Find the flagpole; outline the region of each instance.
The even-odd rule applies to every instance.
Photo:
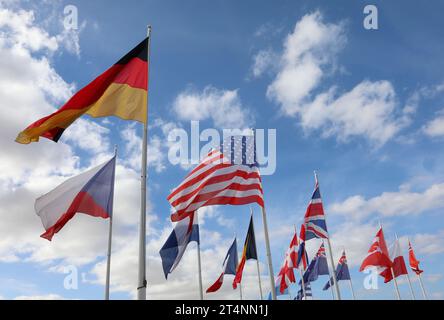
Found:
[[[276,300],[276,292],[273,267],[272,265],[272,261],[270,245],[269,238],[267,221],[266,216],[266,212],[264,207],[262,207],[262,215],[264,228],[264,232],[266,247],[268,263],[269,273],[270,284],[271,286],[272,300]],[[261,293],[261,300],[262,298],[262,291]]]
[[[413,289],[408,272],[407,270],[406,276],[408,281],[410,291],[412,298],[412,300],[416,300],[416,299]],[[397,242],[398,242],[398,247],[399,245],[401,253],[403,256],[403,252],[400,244],[399,241],[397,233],[395,233],[395,237]]]
[[[427,297],[425,289],[423,285],[421,273],[420,273],[416,276],[418,276],[421,289],[423,294],[424,300],[428,300],[428,297]]]
[[[110,277],[111,259],[112,239],[113,218],[113,213],[112,211],[110,216],[109,223],[109,232],[108,243],[107,260],[106,277],[105,296],[105,300],[109,300],[110,298]],[[115,161],[117,161],[117,145],[115,145],[114,156],[116,158]],[[113,182],[114,184],[115,182],[115,178]]]
[[[329,280],[332,298],[332,300],[335,300],[334,289],[333,290],[332,275],[330,269],[327,262],[327,265],[329,273]],[[325,247],[324,243],[324,240],[322,238],[322,243]],[[333,264],[332,268],[333,270],[334,266]],[[332,271],[335,272],[335,270]]]
[[[258,281],[260,294],[261,300],[263,300],[263,296],[262,285],[260,273],[259,258],[258,256],[256,260],[257,267]],[[253,212],[252,206],[250,204],[250,211],[252,218],[253,229],[254,229],[254,225]],[[256,243],[256,238],[255,241]]]
[[[415,272],[417,274],[419,281],[421,289],[424,299],[424,300],[428,300],[424,287],[422,281],[421,273],[418,274]],[[410,245],[411,245],[410,239],[409,238],[407,239]]]
[[[353,300],[356,300],[356,298],[352,282],[351,278],[351,274],[348,275],[350,275],[349,284]],[[346,257],[345,249],[343,246],[343,251]],[[347,263],[347,269],[348,267],[348,262],[346,259]]]
[[[353,300],[356,300],[355,294],[351,278],[350,276],[349,283],[352,295]]]
[[[335,271],[333,274],[333,283],[335,287],[336,291],[336,295],[338,300],[341,300],[341,297],[339,287],[337,281]],[[330,238],[329,236],[327,239],[328,248],[330,259],[331,265],[334,266],[334,262],[331,245]],[[318,181],[318,178],[316,170],[315,172],[314,170],[315,180]],[[325,212],[324,215],[324,217],[326,225],[327,225]]]
[[[147,87],[147,101],[146,120],[143,127],[142,157],[141,182],[141,210],[139,232],[139,259],[138,282],[138,300],[146,300],[146,289],[147,285],[146,276],[146,207],[147,175],[147,155],[148,133],[148,128],[149,84]],[[147,58],[148,70],[150,65],[150,55],[151,33],[152,28],[150,24],[147,29],[148,44],[147,45]],[[149,80],[149,69],[147,75]]]
[[[302,270],[301,270],[298,265],[298,268],[301,278],[302,287],[303,297],[306,298],[306,293],[304,280]],[[298,240],[298,252],[299,250],[299,246],[301,245],[300,240],[297,235],[297,229],[295,224],[294,226],[295,234]],[[303,256],[305,252],[302,252]]]
[[[394,285],[398,301],[399,300],[401,300],[400,294],[396,278],[394,272],[393,268],[392,267],[390,268],[392,276],[394,281]]]
[[[242,301],[243,300],[242,285],[240,282],[239,286],[240,300]]]
[[[197,243],[197,251],[198,269],[199,287],[200,300],[204,300],[203,291],[202,277],[201,258],[200,242],[200,238],[199,236],[199,240]],[[198,210],[196,210],[196,217],[197,224],[199,224],[198,215]],[[200,234],[200,229],[199,232]]]

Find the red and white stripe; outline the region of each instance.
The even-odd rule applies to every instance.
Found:
[[[171,192],[167,199],[176,211],[171,217],[172,221],[177,221],[181,220],[201,207],[213,205],[242,205],[252,203],[257,203],[263,207],[264,205],[260,174],[257,167],[239,164],[233,164],[218,150],[213,150],[207,156],[196,168],[192,170],[181,184]]]

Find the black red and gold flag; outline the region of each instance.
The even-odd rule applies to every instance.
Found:
[[[254,259],[252,260],[257,260],[257,252],[255,240],[255,234],[254,229],[253,216],[251,216],[250,222],[247,234],[245,241],[241,260],[237,268],[235,277],[233,281],[233,288],[236,289],[238,284],[240,284],[242,280],[242,276],[244,267],[247,260]]]
[[[65,130],[77,119],[85,114],[96,118],[98,117],[115,116],[125,120],[135,120],[143,123],[147,121],[148,57],[148,38],[146,38],[115,64],[78,92],[58,110],[52,114],[39,120],[27,127],[24,131],[20,132],[16,139],[17,143],[26,144],[39,141],[40,136],[57,142]]]

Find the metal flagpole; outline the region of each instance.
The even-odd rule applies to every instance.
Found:
[[[264,229],[264,233],[266,246],[268,263],[269,271],[269,276],[271,288],[272,298],[272,300],[276,300],[276,292],[273,267],[272,265],[272,261],[270,245],[268,232],[268,228],[266,216],[266,212],[264,207],[262,207],[262,214]],[[262,299],[262,294],[261,297]]]
[[[356,300],[356,298],[352,282],[351,277],[351,276],[350,274],[349,284],[353,300]],[[345,254],[345,249],[343,246],[343,251]],[[347,262],[347,268],[348,266],[348,260]]]
[[[394,285],[398,301],[399,300],[401,300],[400,294],[396,278],[394,272],[393,268],[392,267],[390,268],[394,282]]]
[[[200,237],[199,235],[199,240],[197,243],[197,249],[198,267],[199,286],[200,301],[204,299],[203,294],[202,274],[201,263],[201,258],[200,241]],[[196,217],[195,217],[198,224],[199,224],[198,219],[198,210],[196,210]],[[200,229],[199,232],[200,234]]]
[[[148,127],[148,118],[149,84],[147,87],[147,101],[146,120],[143,127],[142,159],[141,180],[141,210],[139,232],[139,259],[138,282],[138,300],[146,300],[146,289],[147,285],[146,276],[146,208],[147,162]],[[149,77],[151,32],[152,26],[148,26],[147,31],[148,43],[147,48],[148,79]]]
[[[350,276],[349,283],[352,295],[353,300],[356,300],[355,294],[351,278]]]
[[[105,296],[105,300],[109,300],[110,298],[110,276],[111,258],[112,238],[113,213],[112,211],[110,216],[109,223],[109,232],[108,243],[107,260],[106,277]],[[117,158],[117,144],[115,147],[114,157]],[[117,159],[114,160],[117,161]]]
[[[337,281],[335,271],[333,274],[333,283],[335,287],[336,291],[336,296],[338,300],[341,300],[341,297],[339,287]],[[331,265],[334,266],[334,261],[332,253],[332,249],[330,239],[330,237],[328,237],[327,240],[328,248],[330,259]],[[318,181],[318,178],[316,170],[315,172],[314,170],[315,180]],[[324,217],[326,225],[327,225],[325,212],[324,215]]]
[[[240,300],[242,301],[243,299],[242,284],[243,283],[239,283],[239,288]],[[237,241],[237,235],[235,231],[234,236],[234,237],[236,241],[236,252],[238,252]],[[236,267],[236,271],[238,267],[238,266],[237,264]],[[238,261],[238,257],[236,257],[237,259]]]
[[[327,263],[328,270],[329,274],[329,280],[332,298],[332,300],[335,300],[334,289],[333,290],[332,276],[330,268]],[[324,246],[325,247],[324,241],[322,238],[322,243]],[[332,266],[333,272],[335,272],[334,267],[334,265]]]
[[[424,299],[427,300],[428,300],[428,297],[427,297],[425,289],[423,285],[421,274],[418,274],[419,281],[420,285],[423,295]]]
[[[240,282],[239,286],[240,300],[242,301],[243,300],[242,285]]]
[[[413,289],[408,272],[408,270],[406,275],[408,282],[412,298],[412,300],[416,300],[416,299]],[[395,233],[395,237],[398,242],[399,248],[400,246],[400,245],[397,233]],[[402,249],[403,248],[400,248],[401,254],[403,254]]]
[[[257,267],[258,281],[260,293],[261,300],[263,300],[263,295],[261,279],[260,273],[259,258],[258,256],[256,260]],[[253,210],[251,204],[250,206],[250,210],[252,218],[253,229],[254,229],[254,225]],[[256,244],[256,239],[254,239],[255,241]],[[257,247],[256,250],[257,252]]]
[[[425,300],[428,300],[424,287],[422,282],[422,278],[420,273],[418,274],[417,275],[419,279],[421,289],[423,296]],[[409,244],[410,243],[410,239],[408,239]]]
[[[306,298],[306,292],[304,280],[302,271],[299,267],[299,265],[297,269],[299,270],[301,278],[302,287],[303,297]],[[296,225],[294,225],[295,233],[296,237],[298,238],[297,234],[297,230]],[[300,239],[298,239],[298,242],[299,246],[301,245],[300,243]],[[301,253],[304,254],[304,253],[305,252]]]

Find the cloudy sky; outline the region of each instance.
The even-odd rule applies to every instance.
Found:
[[[275,174],[263,178],[274,269],[278,271],[293,233],[293,226],[300,224],[313,188],[313,170],[318,170],[335,260],[339,259],[341,249],[346,249],[357,296],[362,299],[394,299],[393,285],[380,282],[378,290],[365,290],[364,275],[357,271],[381,220],[389,244],[399,235],[405,253],[407,237],[411,239],[424,271],[424,284],[431,298],[444,299],[444,225],[442,217],[444,198],[444,116],[443,2],[431,1],[417,6],[414,1],[397,1],[373,1],[379,10],[379,30],[366,30],[363,26],[365,1],[349,1],[334,5],[326,1],[128,1],[122,6],[116,1],[38,1],[0,0],[0,232],[0,299],[102,299],[104,291],[107,221],[78,214],[51,242],[39,238],[43,228],[33,209],[35,199],[68,178],[110,158],[116,143],[119,148],[115,201],[115,226],[111,281],[113,299],[132,299],[136,296],[137,270],[141,125],[111,118],[94,120],[85,116],[67,130],[58,144],[45,140],[27,147],[13,142],[17,133],[32,122],[52,112],[76,91],[105,70],[145,37],[147,24],[153,24],[151,71],[150,75],[148,216],[147,247],[148,298],[157,299],[198,299],[198,287],[195,243],[190,245],[183,260],[168,281],[164,280],[158,251],[171,231],[170,210],[166,197],[190,169],[168,162],[168,133],[176,127],[190,131],[190,120],[200,120],[200,128],[252,127],[277,130],[277,161]],[[203,280],[205,288],[218,277],[224,256],[235,233],[243,243],[249,217],[249,207],[213,207],[200,212]],[[264,287],[268,287],[262,220],[258,208],[254,207],[260,265]],[[251,300],[259,297],[255,262],[249,261],[245,270],[244,295]],[[70,3],[78,8],[78,30],[66,30],[63,25],[64,9]],[[238,292],[232,290],[229,276],[220,293],[205,297],[211,299],[238,298]],[[321,290],[326,280],[325,276],[313,284],[313,293],[316,299],[330,299],[330,293]],[[64,285],[67,272],[77,270],[79,288],[68,290]],[[312,257],[320,243],[314,239],[308,243],[308,255]],[[402,298],[410,298],[405,279],[399,282]],[[351,297],[347,282],[340,286],[345,299]],[[420,296],[418,280],[411,274],[415,293]]]

